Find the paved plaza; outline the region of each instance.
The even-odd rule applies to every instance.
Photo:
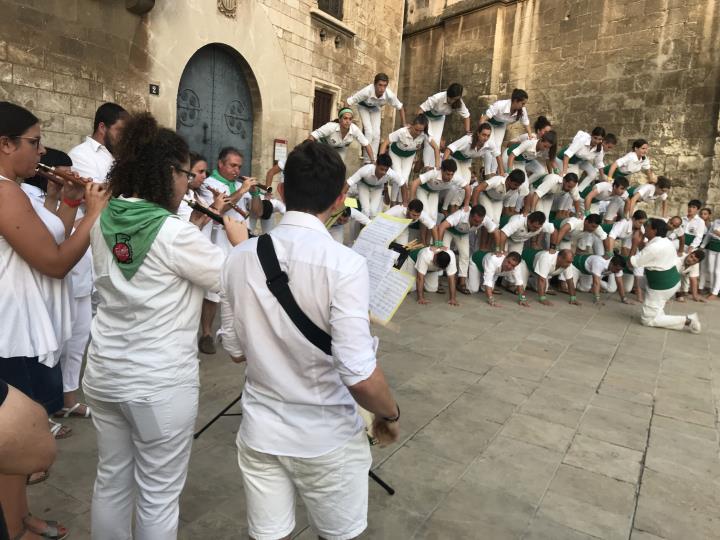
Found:
[[[564,297],[554,297],[555,306],[542,307],[533,300],[532,308],[519,308],[505,292],[497,310],[485,305],[479,296],[460,298],[460,308],[449,307],[444,296],[429,294],[433,304],[419,307],[410,296],[393,320],[394,329],[374,328],[381,341],[379,358],[402,408],[402,441],[395,446],[373,449],[375,471],[398,490],[392,497],[370,481],[369,530],[361,537],[376,539],[513,539],[584,540],[594,538],[643,540],[720,538],[720,467],[717,412],[720,395],[720,305],[668,304],[670,314],[698,310],[705,329],[701,335],[640,327],[638,306],[621,305],[614,296],[602,307],[592,307],[589,295],[581,295],[582,307],[568,306]],[[194,444],[187,484],[181,502],[181,539],[247,539],[244,496],[236,461],[234,443],[239,417],[222,418]],[[72,540],[89,539],[90,503],[96,463],[95,435],[88,420],[70,420],[75,435],[59,443],[59,456],[47,482],[30,488],[33,513],[61,520],[72,529]],[[202,389],[198,425],[203,424],[239,394],[245,367],[232,364],[224,353],[201,360]],[[295,537],[304,540],[313,538],[300,502]]]

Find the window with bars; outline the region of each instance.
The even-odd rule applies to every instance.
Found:
[[[343,0],[318,0],[318,8],[326,13],[339,20],[343,20]]]

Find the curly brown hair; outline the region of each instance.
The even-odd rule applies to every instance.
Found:
[[[126,124],[116,150],[116,160],[108,176],[109,188],[113,197],[126,196],[136,196],[157,204],[171,211],[171,202],[173,198],[173,181],[172,168],[181,166],[189,161],[189,147],[185,140],[170,129],[160,127],[154,117],[150,113],[144,112],[131,115]]]

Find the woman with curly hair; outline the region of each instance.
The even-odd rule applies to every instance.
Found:
[[[199,229],[208,219],[200,213],[192,213],[189,223],[175,214],[195,175],[190,170],[190,154],[186,141],[169,129],[161,128],[148,112],[130,117],[118,146],[115,163],[108,176],[112,199],[91,232],[94,268],[100,301],[92,328],[83,388],[92,409],[97,436],[99,459],[92,503],[92,538],[106,540],[123,539],[163,540],[176,539],[178,523],[178,500],[185,482],[198,403],[199,380],[196,337],[204,290],[218,291],[224,255]],[[245,226],[224,217],[228,237],[234,245],[248,238]],[[135,511],[135,535],[131,534],[133,507]]]

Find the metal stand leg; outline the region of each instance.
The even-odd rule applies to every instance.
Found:
[[[193,438],[196,439],[222,416],[238,416],[243,413],[234,413],[226,414],[228,410],[234,406],[242,397],[242,393],[228,405],[213,418],[209,422],[193,435]]]
[[[370,469],[369,474],[370,478],[378,484],[390,495],[394,495],[396,491],[392,487],[385,482]]]

